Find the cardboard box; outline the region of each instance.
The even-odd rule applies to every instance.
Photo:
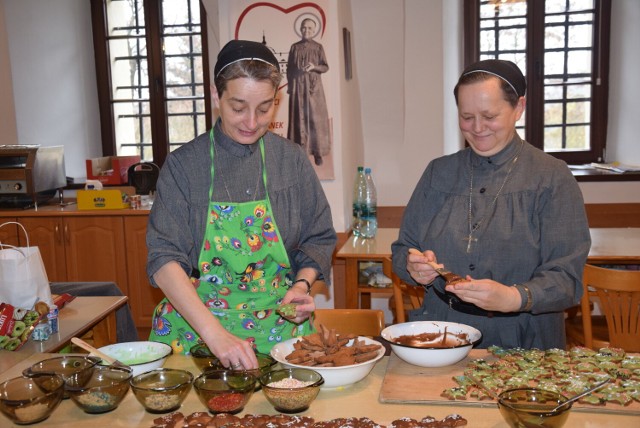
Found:
[[[77,204],[79,210],[90,210],[113,209],[126,209],[130,208],[129,196],[136,191],[130,186],[129,188],[121,188],[102,190],[77,190]]]
[[[106,185],[120,185],[128,183],[128,170],[130,166],[140,162],[140,156],[111,156],[89,159],[86,160],[87,179],[92,180],[97,180]]]

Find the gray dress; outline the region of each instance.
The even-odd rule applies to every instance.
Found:
[[[330,284],[332,254],[337,240],[329,205],[317,176],[303,150],[297,145],[268,131],[264,136],[267,185],[276,223],[279,229],[290,259],[293,273],[304,267],[314,267],[319,273],[319,278]],[[208,132],[170,153],[159,175],[156,197],[149,217],[146,241],[148,249],[147,273],[153,285],[153,274],[169,261],[177,261],[188,275],[197,267],[207,221],[211,175],[210,144]],[[264,198],[265,190],[262,181],[260,151],[257,143],[250,145],[239,144],[223,134],[219,120],[215,126],[216,156],[213,200],[230,200],[234,202],[243,202]]]
[[[439,277],[426,292],[423,307],[410,314],[411,320],[435,320],[461,322],[478,328],[484,336],[478,347],[498,346],[548,349],[565,347],[564,310],[578,303],[582,294],[582,272],[590,247],[590,238],[582,194],[567,165],[525,142],[517,136],[502,152],[490,157],[480,157],[469,148],[431,161],[423,174],[406,208],[398,239],[392,246],[394,271],[407,283],[416,284],[405,268],[408,248],[434,251],[439,262],[453,272],[479,279],[488,278],[506,285],[525,284],[531,290],[533,305],[529,311],[512,313],[488,313],[470,304],[449,304],[449,295],[444,293],[444,281]],[[473,166],[472,224],[481,222],[468,253],[470,172]],[[518,150],[522,150],[494,206],[493,201]]]

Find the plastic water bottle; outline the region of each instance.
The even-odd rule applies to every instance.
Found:
[[[364,167],[360,166],[357,169],[357,173],[354,186],[352,221],[352,231],[355,237],[361,236],[362,221],[361,218],[365,203],[366,183],[364,171]]]
[[[361,219],[361,236],[365,238],[374,238],[377,232],[377,194],[375,185],[371,173],[371,168],[365,168],[365,175],[366,188],[365,195],[365,202]]]

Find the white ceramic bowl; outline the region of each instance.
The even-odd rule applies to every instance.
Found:
[[[136,376],[147,371],[162,367],[166,360],[172,352],[171,346],[163,343],[150,341],[137,341],[135,342],[126,342],[118,343],[101,347],[99,350],[125,364],[131,367],[133,371],[132,375]]]
[[[365,378],[373,368],[376,362],[384,356],[385,350],[383,345],[379,342],[366,337],[358,337],[366,344],[376,344],[380,345],[380,350],[375,358],[365,362],[352,365],[336,367],[317,367],[292,364],[286,360],[286,356],[294,350],[293,344],[301,339],[294,338],[275,345],[271,350],[271,354],[273,358],[286,368],[294,367],[299,368],[311,369],[319,373],[324,379],[324,383],[320,389],[328,389],[349,386]]]
[[[450,322],[430,321],[417,321],[397,324],[386,327],[381,334],[383,339],[389,342],[394,353],[403,360],[411,364],[423,367],[441,367],[455,364],[466,357],[474,345],[481,339],[482,335],[480,331],[468,325]],[[410,336],[414,337],[410,344],[403,340],[400,344],[397,339],[402,336]],[[447,334],[444,348],[442,344],[445,327]]]

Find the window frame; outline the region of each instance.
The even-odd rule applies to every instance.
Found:
[[[596,14],[594,22],[593,40],[599,41],[593,44],[592,67],[594,71],[594,80],[599,80],[599,84],[592,84],[592,96],[590,138],[591,149],[582,151],[552,152],[547,153],[570,164],[587,164],[593,162],[601,162],[605,159],[608,116],[609,65],[611,16],[611,0],[594,0]],[[544,1],[527,0],[527,45],[526,49],[527,63],[526,77],[527,85],[525,128],[526,132],[525,140],[544,151],[544,81],[542,73],[544,69]],[[480,0],[465,0],[463,13],[464,25],[463,40],[464,48],[463,59],[465,68],[480,59]],[[598,70],[600,75],[595,75]]]
[[[168,122],[167,99],[165,94],[166,82],[164,74],[162,43],[162,1],[152,0],[142,0],[146,22],[146,36],[149,83],[150,122],[151,126],[153,162],[161,168],[170,150]],[[112,96],[112,89],[108,43],[109,43],[106,27],[106,0],[91,0],[91,12],[96,70],[97,87],[103,156],[117,156],[116,132]],[[210,129],[212,125],[212,112],[211,99],[209,92],[210,85],[206,10],[201,0],[199,0],[202,46],[202,57],[205,115],[206,129]]]

